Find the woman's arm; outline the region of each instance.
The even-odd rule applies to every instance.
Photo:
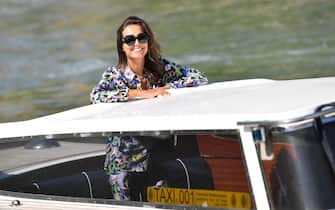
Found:
[[[156,88],[154,89],[144,90],[130,89],[124,81],[125,81],[119,71],[114,67],[109,67],[104,73],[99,83],[95,86],[91,92],[90,97],[91,103],[103,103],[120,102],[124,102],[132,99],[143,98],[153,98],[160,95],[164,96],[170,94],[165,90],[171,88],[170,84],[163,87]]]
[[[163,76],[162,83],[165,84],[169,84],[174,88],[192,87],[207,84],[208,80],[205,74],[196,69],[185,66],[182,66],[173,62],[171,62],[163,58],[162,57],[162,61],[165,67],[165,72]]]
[[[129,99],[144,98],[153,98],[160,95],[162,96],[169,95],[169,92],[165,91],[170,88],[172,87],[169,85],[165,85],[165,86],[157,88],[145,90],[140,90],[130,89],[128,93],[128,97]]]
[[[120,72],[114,67],[110,67],[103,73],[102,78],[99,82],[93,89],[91,92],[90,97],[91,103],[103,103],[120,102],[127,101],[128,99],[128,95],[129,89],[122,79]]]

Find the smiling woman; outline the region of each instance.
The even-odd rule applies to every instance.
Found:
[[[118,66],[109,67],[103,75],[101,80],[97,86],[92,90],[91,97],[91,102],[96,103],[121,102],[141,98],[153,98],[159,96],[169,95],[167,89],[197,86],[207,84],[208,81],[206,76],[198,70],[173,63],[161,57],[159,44],[156,40],[152,31],[146,21],[136,16],[131,16],[125,19],[117,31]],[[148,159],[148,148],[138,138],[130,136],[113,136],[109,138],[107,145],[107,154],[104,167],[107,173],[110,177],[109,181],[111,185],[114,199],[121,200],[130,200],[130,191],[128,185],[128,172],[143,172],[147,171]]]
[[[207,77],[201,72],[193,68],[182,66],[161,57],[160,52],[160,47],[152,31],[147,23],[141,18],[135,16],[131,16],[125,19],[117,31],[117,40],[118,64],[107,69],[98,85],[94,88],[91,94],[91,103],[110,102],[114,102],[127,101],[128,99],[145,98],[152,98],[161,95],[167,95],[166,89],[173,88],[177,88],[207,84]]]

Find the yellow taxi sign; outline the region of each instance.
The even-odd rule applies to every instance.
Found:
[[[149,202],[161,203],[181,205],[187,205],[208,207],[225,208],[230,208],[251,209],[252,206],[250,194],[243,192],[234,192],[226,191],[191,189],[174,188],[156,187],[147,187],[147,197]]]

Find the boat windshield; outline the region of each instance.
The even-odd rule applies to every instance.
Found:
[[[267,186],[272,205],[277,209],[335,209],[335,203],[334,197],[335,191],[335,166],[334,162],[335,154],[335,116],[329,116],[294,124],[281,126],[272,128],[268,136],[266,147],[268,153],[266,158],[263,157],[262,161],[267,182]]]
[[[106,142],[109,138],[117,136],[126,137],[133,137],[141,141],[149,151],[148,166],[146,172],[129,172],[129,184],[131,201],[119,203],[126,205],[144,205],[172,208],[180,207],[185,208],[197,206],[199,208],[223,208],[254,209],[254,203],[249,184],[249,180],[245,166],[238,131],[233,130],[225,131],[171,131],[160,132],[156,131],[143,133],[138,132],[117,134],[89,134],[79,136],[37,137],[6,139],[0,140],[0,191],[42,196],[52,200],[54,195],[58,199],[70,200],[76,198],[90,198],[84,201],[107,204],[115,204],[108,176],[104,171],[105,153]]]

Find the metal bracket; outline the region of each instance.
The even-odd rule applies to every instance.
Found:
[[[272,145],[268,144],[267,146],[267,142],[261,142],[260,145],[260,155],[262,160],[273,160],[274,156],[272,149]]]
[[[259,144],[260,154],[262,160],[273,160],[274,156],[272,149],[272,145],[271,138],[269,138],[270,133],[269,135],[268,129],[267,129],[264,127],[255,127],[251,128],[254,141],[257,144]]]

